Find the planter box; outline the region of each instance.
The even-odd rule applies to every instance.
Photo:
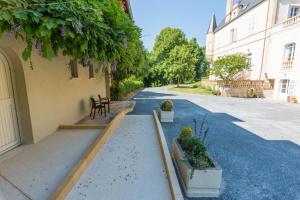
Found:
[[[179,144],[177,140],[173,140],[173,156],[175,165],[179,173],[179,176],[183,186],[185,193],[187,197],[219,197],[220,193],[220,189],[222,177],[222,170],[218,164],[214,161],[215,167],[202,170],[195,169],[193,176],[191,179],[192,168],[190,164],[182,161],[185,155]]]
[[[173,122],[174,115],[174,111],[162,111],[160,108],[159,110],[159,114],[161,123],[162,122]]]

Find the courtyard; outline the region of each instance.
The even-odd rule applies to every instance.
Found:
[[[223,170],[223,178],[221,186],[221,194],[220,199],[241,199],[245,200],[260,199],[281,199],[296,200],[300,199],[300,172],[299,168],[300,162],[300,106],[263,99],[252,99],[206,96],[178,93],[168,91],[166,87],[158,88],[145,89],[132,99],[137,102],[134,111],[129,114],[136,115],[150,115],[152,111],[158,108],[162,100],[167,99],[172,99],[174,103],[175,111],[174,123],[161,123],[170,149],[173,138],[177,137],[181,129],[187,126],[194,127],[194,120],[200,121],[206,116],[206,121],[205,126],[210,129],[205,142],[211,155],[221,166]]]

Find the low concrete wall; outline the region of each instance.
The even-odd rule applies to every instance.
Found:
[[[247,91],[252,88],[256,90],[257,97],[263,98],[264,96],[264,88],[263,90],[264,81],[254,80],[232,80],[228,81],[220,80],[205,80],[200,83],[205,87],[209,87],[220,90],[222,96],[239,97],[247,97]]]

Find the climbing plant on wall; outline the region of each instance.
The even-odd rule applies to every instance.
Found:
[[[22,56],[24,60],[30,59],[33,47],[40,51],[40,55],[45,58],[50,60],[61,52],[86,66],[91,59],[112,63],[121,70],[125,70],[130,67],[139,59],[140,53],[140,39],[141,31],[128,16],[124,11],[120,2],[116,0],[71,0],[67,1],[57,0],[0,0],[0,37],[6,32],[24,40],[27,45],[23,52]]]

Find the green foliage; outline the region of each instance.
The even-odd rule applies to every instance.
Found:
[[[210,167],[214,167],[214,165],[212,161],[208,156],[207,154],[207,150],[202,140],[196,137],[193,133],[191,128],[185,127],[182,131],[178,139],[178,141],[181,147],[185,153],[185,161],[189,162],[193,168],[194,169],[204,169]]]
[[[253,98],[257,97],[256,90],[253,88],[249,88],[247,91],[247,95],[246,93],[247,98]]]
[[[171,51],[169,56],[166,60],[164,64],[166,69],[166,77],[169,82],[175,82],[178,84],[182,83],[185,81],[191,80],[194,78],[195,74],[195,66],[197,62],[197,58],[196,56],[187,45],[180,45],[182,46],[177,46]]]
[[[172,111],[173,109],[173,102],[171,100],[167,100],[163,102],[160,107],[162,111]]]
[[[205,59],[203,48],[200,47],[195,38],[189,41],[187,39],[183,31],[177,28],[169,28],[169,27],[162,30],[156,38],[155,43],[153,50],[149,56],[149,61],[150,65],[149,72],[149,76],[145,80],[146,86],[158,86],[165,85],[171,83],[177,83],[177,84],[189,81],[201,79],[201,75],[202,76],[206,75],[208,65]]]
[[[111,99],[114,100],[121,100],[123,96],[124,97],[128,95],[128,94],[136,90],[144,87],[144,83],[139,78],[138,80],[135,76],[131,76],[119,82],[117,86],[117,82],[115,82],[112,84],[111,91]]]
[[[129,93],[134,91],[136,90],[144,87],[144,85],[143,81],[142,81],[138,79],[134,76],[130,76],[132,77],[127,78],[120,82],[121,94],[124,96],[128,95]]]
[[[188,127],[184,127],[181,132],[178,138],[178,140],[184,148],[185,146],[185,141],[187,141],[187,139],[192,137],[194,136],[192,128]]]
[[[211,167],[214,167],[213,161],[209,158],[207,154],[207,150],[204,144],[200,139],[193,137],[192,138],[188,138],[185,142],[185,148],[183,148],[186,154],[186,159],[191,165],[194,169],[203,169]]]
[[[192,128],[186,127],[184,128],[178,138],[178,141],[181,147],[185,153],[185,158],[184,160],[190,163],[193,168],[192,172],[191,177],[193,176],[194,169],[203,169],[211,167],[215,167],[212,161],[208,156],[207,154],[207,150],[204,143],[206,137],[209,130],[208,128],[204,128],[204,124],[206,120],[207,115],[205,115],[199,128],[199,132],[197,135],[193,134]],[[195,119],[194,118],[195,130],[197,133],[197,120]],[[199,138],[202,137],[202,139]]]
[[[163,61],[169,57],[169,52],[170,54],[171,50],[177,46],[180,46],[187,43],[186,37],[183,31],[177,28],[172,28],[168,27],[168,28],[163,29],[156,38],[152,54],[156,62],[160,62]]]
[[[7,32],[13,33],[16,37],[24,39],[27,44],[27,46],[22,53],[24,60],[28,60],[31,56],[33,45],[39,51],[41,56],[50,60],[60,52],[85,65],[92,59],[109,63],[117,63],[118,68],[115,77],[120,79],[124,77],[118,75],[123,74],[128,75],[123,71],[130,71],[133,66],[140,62],[141,54],[143,54],[142,45],[140,41],[141,31],[133,22],[123,10],[120,1],[110,0],[91,0],[87,1],[83,0],[72,1],[66,2],[61,0],[57,1],[33,0],[6,0],[0,2],[1,9],[0,14],[0,34]]]
[[[195,72],[194,81],[198,81],[202,79],[200,78],[207,76],[207,74],[209,66],[208,62],[206,61],[205,54],[205,48],[201,48],[198,43],[196,38],[192,38],[189,42],[188,45],[191,51],[191,53],[197,57],[197,61],[195,65]]]
[[[250,67],[249,63],[247,62],[247,58],[245,55],[241,54],[234,54],[232,55],[224,56],[220,58],[213,62],[213,65],[211,69],[211,74],[215,75],[215,76],[224,80],[230,80],[234,77],[233,76],[240,72],[244,70],[248,70]]]
[[[220,96],[221,95],[221,91],[217,89],[212,88],[211,90],[212,94],[216,96]]]

